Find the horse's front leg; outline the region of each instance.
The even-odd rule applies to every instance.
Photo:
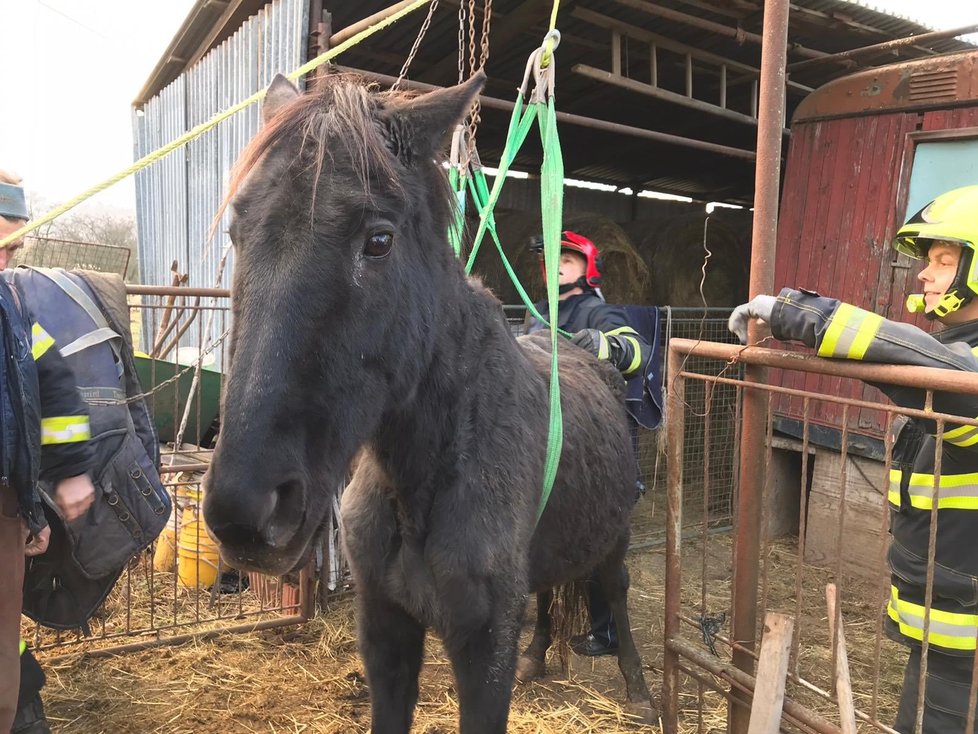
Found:
[[[445,635],[445,648],[453,667],[460,708],[460,734],[506,734],[517,653],[519,627],[526,601],[525,595],[507,594],[501,590],[491,595],[485,590],[473,589],[470,597],[475,603],[469,607],[470,613],[454,618],[455,622]],[[485,613],[478,619],[470,612],[482,609]]]
[[[537,603],[537,610],[536,623],[532,640],[519,659],[516,674],[517,679],[525,683],[541,678],[545,675],[546,669],[545,656],[552,642],[552,625],[550,611],[553,599],[553,589],[536,593]]]
[[[364,595],[358,595],[357,614],[359,647],[365,666],[371,701],[372,717],[371,731],[375,734],[408,734],[418,696],[418,678],[422,662],[425,628],[398,606],[383,598]]]
[[[658,724],[658,712],[652,704],[649,692],[642,669],[642,662],[634,641],[631,631],[627,605],[627,594],[629,586],[629,576],[624,561],[629,539],[626,534],[616,545],[612,552],[596,569],[596,577],[606,595],[616,626],[619,643],[618,656],[619,667],[625,681],[630,708],[648,724]]]

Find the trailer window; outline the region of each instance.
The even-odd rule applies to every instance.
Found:
[[[917,142],[913,156],[906,211],[902,221],[916,213],[939,194],[958,187],[978,184],[978,136],[971,138],[962,138],[924,142]]]

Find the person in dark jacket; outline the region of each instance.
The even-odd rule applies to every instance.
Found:
[[[634,328],[629,325],[623,308],[605,302],[600,290],[603,265],[598,249],[591,240],[571,231],[564,231],[561,236],[561,252],[559,276],[558,328],[572,334],[571,342],[614,365],[626,379],[641,378],[651,355],[651,347]],[[588,585],[591,626],[589,633],[571,638],[570,646],[577,654],[589,656],[611,655],[617,653],[618,641],[616,624],[606,597],[593,577]],[[530,334],[547,326],[531,316],[527,329]],[[537,305],[538,313],[547,314],[547,303],[543,302]],[[531,247],[542,254],[542,241],[537,239]],[[632,424],[632,433],[637,436],[637,425]]]
[[[927,567],[934,567],[932,606],[929,613],[928,647],[923,722],[923,734],[965,732],[978,626],[978,433],[978,426],[948,424],[944,427],[937,501],[937,542],[934,556],[929,555],[930,520],[935,498],[935,421],[909,420],[895,440],[889,486],[891,544],[887,555],[892,584],[883,624],[889,636],[910,648],[895,728],[902,734],[915,732],[926,611]],[[896,250],[927,263],[918,276],[924,292],[908,297],[908,310],[940,321],[944,328],[935,335],[818,294],[786,288],[777,297],[762,295],[734,310],[728,326],[746,344],[747,322],[757,318],[770,324],[775,339],[802,342],[824,357],[978,372],[978,191],[975,185],[943,193],[914,216],[899,231],[893,244]],[[978,416],[978,396],[934,392],[933,410],[972,419]],[[898,405],[919,409],[924,408],[926,390],[877,384]]]
[[[93,460],[88,413],[70,370],[42,325],[32,321],[15,289],[0,277],[0,307],[3,355],[0,416],[4,437],[0,450],[4,468],[0,477],[0,732],[36,733],[49,731],[40,706],[39,690],[22,702],[30,716],[16,716],[20,694],[21,655],[26,649],[19,637],[25,555],[38,555],[46,549],[50,531],[46,525],[36,485],[38,477],[53,482],[55,489],[53,498],[66,522],[82,517],[94,499],[94,488],[87,474]],[[26,198],[17,178],[0,170],[0,241],[15,232],[28,220]],[[0,271],[8,265],[11,253],[23,243],[19,240],[0,250]]]

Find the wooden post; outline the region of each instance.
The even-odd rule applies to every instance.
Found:
[[[766,616],[758,666],[756,687],[751,706],[748,734],[778,734],[780,728],[787,673],[793,632],[793,619],[786,615],[770,612]]]
[[[844,633],[844,628],[837,602],[837,592],[835,584],[829,582],[826,586],[826,594],[830,635],[830,639],[835,640],[835,656],[836,662],[835,677],[836,689],[840,711],[840,723],[843,734],[857,734],[856,722]]]

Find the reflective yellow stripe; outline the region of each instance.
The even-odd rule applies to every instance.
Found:
[[[978,473],[942,475],[940,481],[938,509],[953,509],[978,510]],[[911,505],[915,508],[929,511],[933,508],[934,485],[934,476],[930,474],[912,473],[909,480],[908,489]],[[891,470],[888,500],[896,507],[900,506],[900,492],[901,470]]]
[[[978,615],[947,612],[933,607],[930,612],[928,639],[930,644],[954,650],[976,650],[976,631],[978,631]],[[886,613],[899,627],[901,633],[912,639],[924,641],[923,624],[925,614],[925,607],[899,598],[899,594],[896,586],[891,586],[891,594]]]
[[[610,354],[610,348],[608,340],[604,333],[599,332],[600,337],[599,342],[599,349],[597,358],[603,360],[607,360]]]
[[[870,344],[878,332],[883,321],[882,317],[876,314],[864,311],[865,317],[856,334],[853,338],[848,354],[848,359],[862,360]]]
[[[842,302],[831,317],[824,336],[817,352],[818,356],[854,359],[862,359],[884,320],[880,316]]]
[[[84,441],[90,439],[90,424],[87,416],[59,416],[61,417],[43,418],[41,422],[42,436],[42,445],[60,444]]]
[[[963,425],[944,433],[944,439],[955,446],[965,447],[973,445],[978,442],[978,426],[967,425]]]
[[[901,507],[900,484],[903,472],[899,469],[890,469],[889,474],[889,482],[888,501],[895,507],[899,509]]]
[[[627,340],[633,347],[633,359],[626,369],[621,373],[626,377],[630,376],[641,367],[642,352],[641,351],[641,344],[638,338],[638,333],[632,328],[628,326],[623,326],[608,332],[606,334],[620,336]]]
[[[21,639],[20,642],[19,649],[19,653],[21,656],[25,652],[27,648],[27,644],[25,640]]]
[[[35,322],[32,326],[32,354],[35,361],[45,354],[50,347],[54,345],[54,339],[45,331],[41,325]]]

